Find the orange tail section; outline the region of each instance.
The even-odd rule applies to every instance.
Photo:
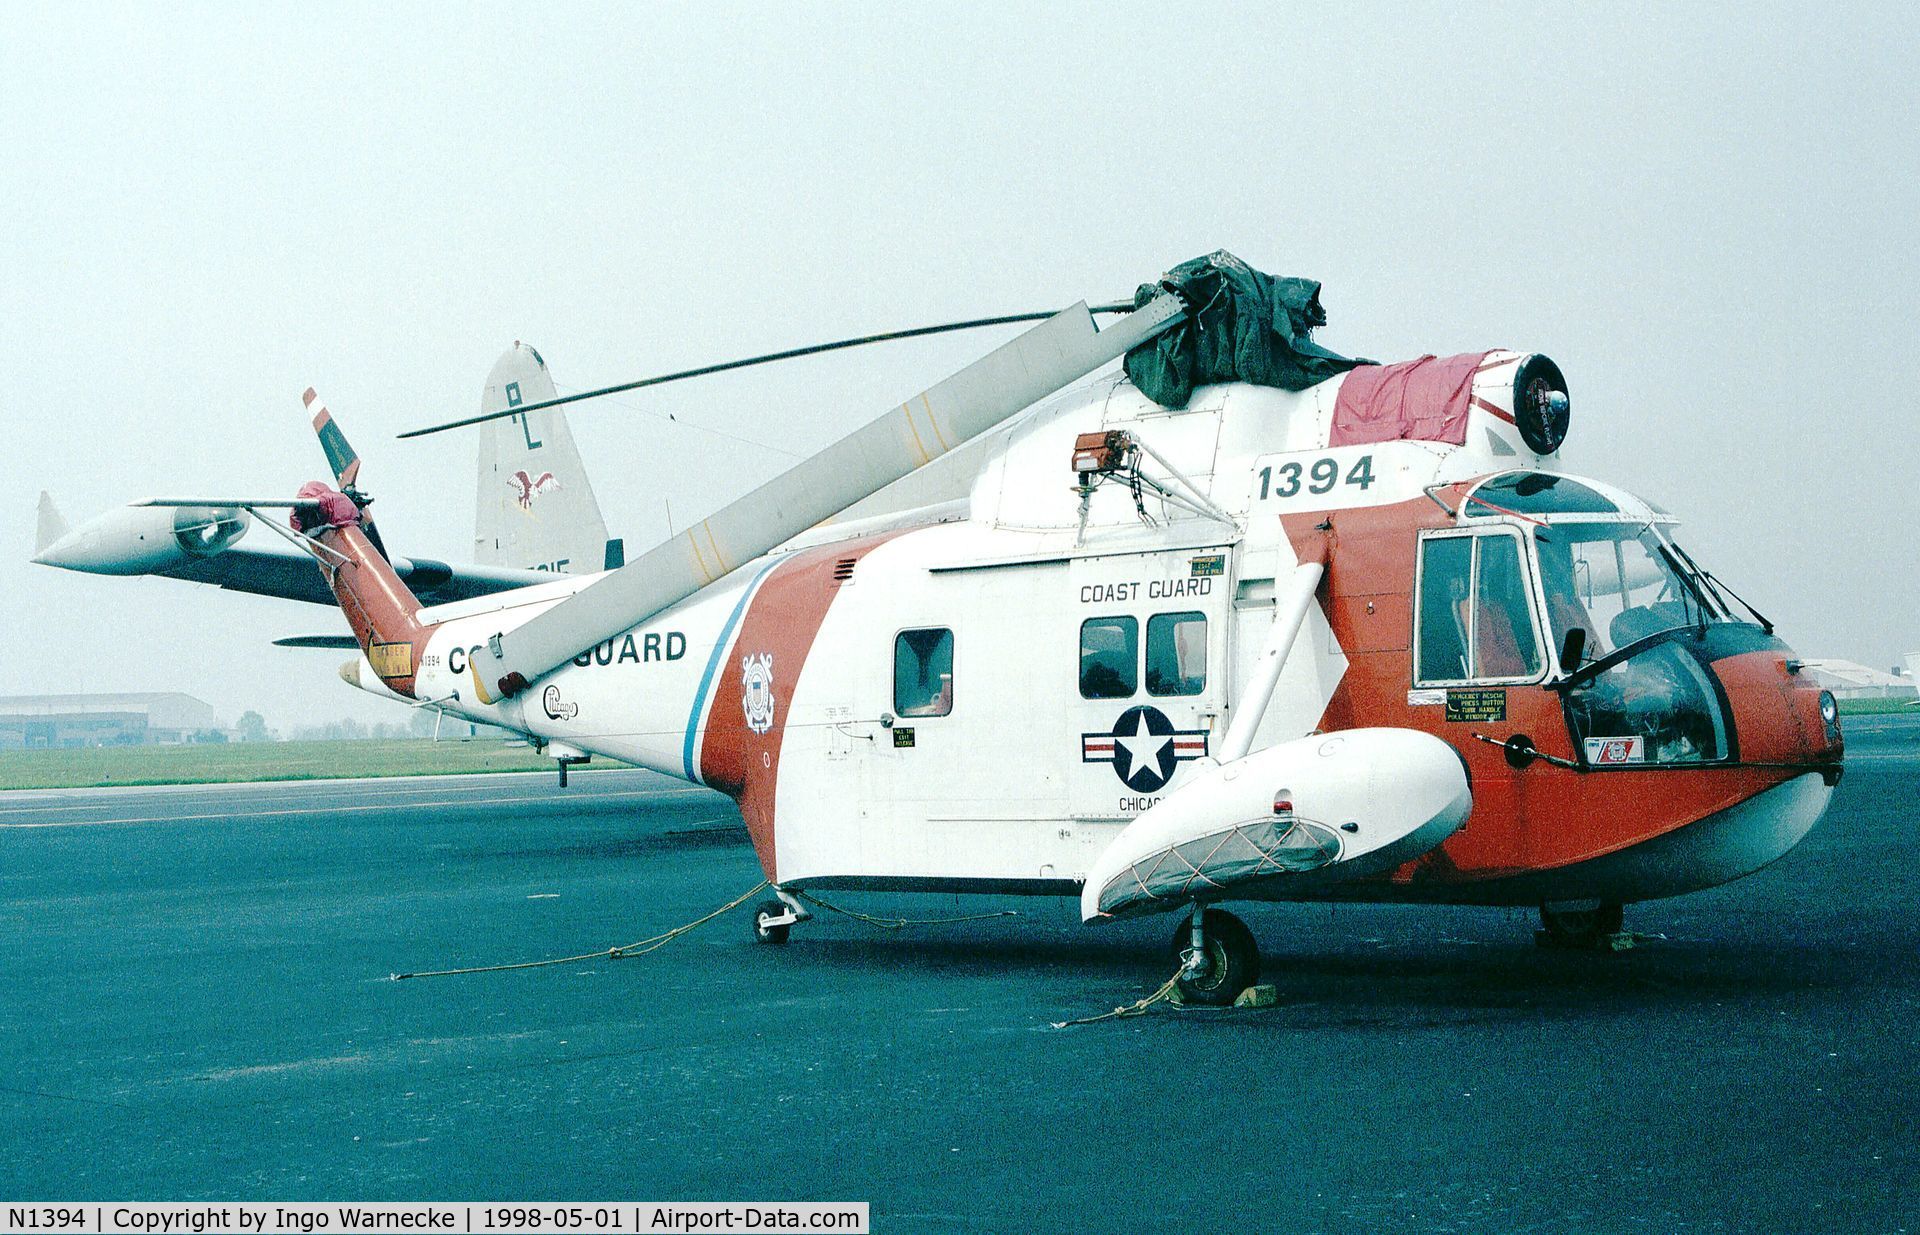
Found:
[[[302,486],[291,519],[292,526],[312,539],[312,552],[370,665],[385,686],[397,693],[414,698],[415,676],[433,627],[416,620],[421,604],[397,575],[373,537],[371,522],[365,512],[366,501],[351,485],[359,463],[356,456],[346,468],[335,450],[351,454],[324,406],[317,403],[314,390],[308,389],[303,396],[337,473],[349,491],[344,493],[317,481]]]

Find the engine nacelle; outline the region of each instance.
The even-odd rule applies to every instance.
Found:
[[[141,575],[161,572],[221,553],[244,535],[249,520],[244,510],[236,507],[157,507],[125,506],[106,512],[65,533],[35,556],[38,563],[89,573],[117,575]]]
[[[1182,908],[1193,902],[1235,898],[1286,899],[1290,891],[1390,870],[1440,844],[1464,823],[1473,805],[1464,763],[1452,747],[1430,734],[1399,728],[1370,728],[1307,737],[1281,743],[1207,770],[1135,819],[1102,852],[1083,886],[1083,921]]]

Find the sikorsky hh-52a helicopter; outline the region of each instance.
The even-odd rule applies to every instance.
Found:
[[[723,791],[737,802],[776,899],[756,910],[756,934],[777,943],[808,916],[800,891],[852,889],[1076,895],[1087,923],[1158,911],[1179,915],[1180,988],[1190,1001],[1227,1002],[1258,977],[1258,947],[1225,900],[1315,900],[1540,905],[1547,940],[1596,946],[1621,930],[1622,904],[1715,886],[1774,862],[1811,830],[1840,778],[1843,746],[1833,699],[1805,676],[1769,623],[1680,547],[1671,514],[1614,486],[1560,470],[1570,408],[1564,376],[1545,356],[1503,350],[1382,365],[1340,357],[1310,341],[1321,314],[1314,282],[1269,278],[1222,252],[1178,267],[1126,305],[1065,310],[636,559],[590,574],[456,568],[386,554],[356,483],[360,462],[311,390],[306,397],[339,487],[310,483],[292,501],[155,500],[112,516],[165,520],[205,580],[247,511],[291,506],[291,537],[345,615],[361,655],[342,670],[355,685],[524,733],[565,765],[600,754]],[[490,379],[482,415],[418,433],[494,420],[529,446],[565,430],[556,399],[542,363],[515,350]],[[524,510],[576,481],[526,468],[509,478]],[[43,545],[41,561],[98,570],[117,550],[97,529],[88,554]]]

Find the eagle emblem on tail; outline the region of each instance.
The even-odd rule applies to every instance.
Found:
[[[512,472],[507,481],[508,487],[514,491],[516,502],[524,512],[530,512],[535,497],[561,487],[560,483],[551,471],[543,472],[536,477],[523,469]]]

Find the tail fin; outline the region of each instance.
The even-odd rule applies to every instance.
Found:
[[[475,556],[477,563],[584,574],[622,564],[620,542],[611,540],[562,409],[552,409],[499,419],[479,429]],[[483,392],[481,411],[496,411],[555,398],[557,393],[541,355],[531,346],[517,341],[494,365]]]
[[[359,645],[382,683],[397,694],[412,696],[418,667],[433,627],[418,623],[419,601],[398,577],[378,543],[365,511],[366,499],[351,484],[358,474],[359,460],[310,387],[303,397],[342,490],[337,492],[318,481],[302,486],[298,496],[311,504],[294,508],[292,525],[316,541],[315,557]]]
[[[70,527],[57,508],[49,492],[42,490],[38,502],[35,550],[36,555],[43,554],[54,544],[69,533]]]

